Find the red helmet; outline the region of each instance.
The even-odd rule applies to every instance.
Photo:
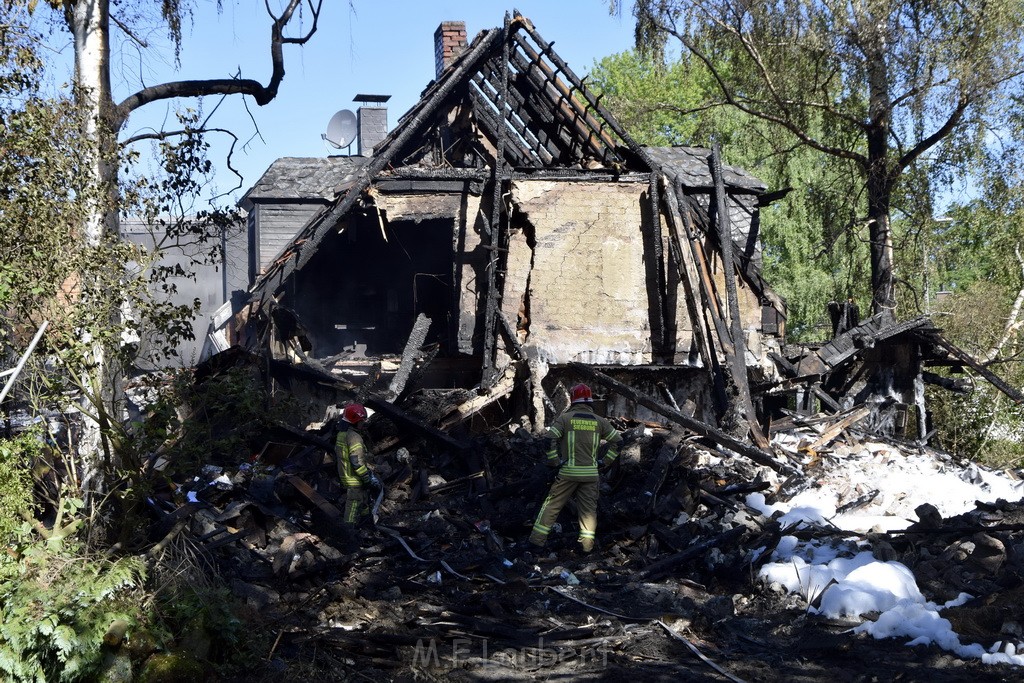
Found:
[[[571,401],[572,403],[583,402],[591,402],[593,401],[591,388],[588,385],[581,383],[572,387],[570,391]]]
[[[348,405],[344,408],[342,416],[343,420],[352,424],[357,424],[366,419],[367,415],[366,408],[362,405],[357,403],[353,403]]]

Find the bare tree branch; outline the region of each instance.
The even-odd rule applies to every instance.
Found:
[[[119,144],[126,146],[145,140],[153,140],[157,141],[190,134],[203,134],[213,132],[224,133],[232,137],[237,141],[237,136],[231,131],[227,129],[212,127],[214,128],[197,127],[193,129],[183,129],[168,131],[151,129],[152,132],[138,134],[124,140]]]
[[[691,40],[672,26],[658,23],[658,28],[677,39],[708,68],[728,104],[752,116],[780,125],[811,148],[836,157],[848,159],[863,165],[867,165],[867,157],[847,149],[827,145],[808,134],[806,130],[786,118],[769,113],[753,106],[751,101],[736,95],[713,61]],[[802,106],[814,106],[838,117],[853,121],[858,127],[862,124],[823,104],[798,103]],[[791,101],[790,105],[799,104]]]
[[[305,0],[312,16],[312,24],[307,32],[298,37],[284,37],[285,29],[304,0],[291,0],[279,17],[275,17],[267,4],[267,11],[274,20],[271,27],[271,44],[272,74],[266,86],[255,80],[230,78],[224,79],[190,80],[176,81],[147,87],[129,96],[116,106],[116,123],[122,123],[131,112],[153,101],[183,97],[199,97],[216,94],[236,94],[251,95],[259,105],[265,105],[275,98],[285,74],[283,44],[304,44],[316,33],[323,0]]]

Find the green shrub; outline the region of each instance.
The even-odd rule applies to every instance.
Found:
[[[27,526],[22,513],[33,513],[33,492],[31,467],[43,452],[44,447],[39,430],[32,430],[23,433],[10,440],[0,440],[0,544],[7,548],[27,532]]]
[[[0,561],[0,670],[6,680],[21,682],[70,682],[95,680],[103,658],[102,644],[104,634],[113,621],[120,619],[134,625],[138,601],[132,599],[133,590],[143,584],[144,564],[137,558],[105,559],[81,556],[64,550],[56,551],[44,544],[35,544],[25,549],[17,562],[8,557]]]

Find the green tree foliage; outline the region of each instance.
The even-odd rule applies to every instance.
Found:
[[[829,157],[848,162],[858,173],[864,211],[852,225],[869,246],[873,308],[876,312],[895,308],[898,275],[894,268],[893,216],[921,219],[923,201],[911,206],[902,202],[908,197],[922,198],[921,187],[899,188],[903,185],[926,185],[956,168],[918,168],[928,154],[932,163],[962,163],[977,146],[1010,87],[1018,85],[1022,52],[1019,30],[1020,0],[918,3],[872,0],[838,3],[827,0],[787,0],[771,3],[751,3],[732,0],[637,0],[637,44],[662,60],[668,40],[673,38],[711,71],[717,91],[715,100],[787,131],[801,144]]]
[[[867,302],[867,250],[850,229],[862,204],[856,201],[857,176],[846,161],[824,158],[786,131],[736,109],[717,105],[717,88],[710,69],[687,52],[666,63],[657,63],[633,51],[606,57],[596,64],[589,77],[594,88],[603,94],[603,102],[642,144],[708,146],[717,141],[722,145],[729,163],[740,166],[761,178],[771,189],[792,188],[787,196],[761,212],[761,232],[765,246],[764,263],[766,277],[786,300],[789,308],[788,335],[794,339],[821,338],[828,326],[824,305],[830,300],[852,298]]]
[[[949,208],[947,220],[936,224],[924,246],[930,281],[930,310],[949,338],[976,357],[1018,390],[1024,387],[1024,275],[1024,177],[1018,161],[1022,152],[1024,119],[1014,99],[1009,105],[1004,125],[988,140],[972,180],[978,196]],[[947,448],[994,465],[1019,466],[1024,458],[1024,418],[1021,407],[984,381],[976,378],[974,391],[966,396],[937,395],[932,404],[939,441]]]

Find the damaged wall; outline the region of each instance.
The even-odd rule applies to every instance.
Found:
[[[646,307],[638,303],[647,301],[641,230],[641,195],[648,189],[645,183],[577,183],[561,181],[517,181],[512,184],[513,211],[519,211],[533,230],[533,255],[527,291],[511,291],[510,284],[522,284],[521,266],[530,259],[521,251],[529,246],[523,238],[509,240],[509,263],[517,265],[518,283],[506,282],[505,300],[525,303],[528,321],[527,345],[536,348],[539,358],[548,363],[585,362],[595,364],[642,364],[651,362],[651,339]]]
[[[420,222],[426,219],[438,219],[451,222],[451,252],[458,255],[451,263],[454,293],[450,299],[451,307],[448,312],[451,318],[444,321],[434,321],[434,325],[443,324],[449,328],[452,350],[461,354],[470,355],[480,350],[474,347],[475,338],[479,337],[477,312],[480,295],[480,283],[484,281],[483,269],[487,263],[480,248],[481,242],[481,196],[468,193],[405,194],[377,192],[372,195],[383,220]]]

